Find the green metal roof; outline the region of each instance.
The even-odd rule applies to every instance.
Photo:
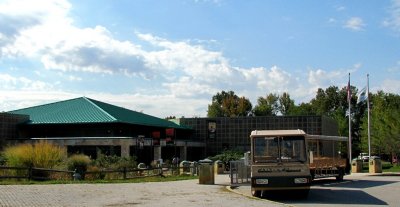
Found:
[[[30,122],[27,124],[67,124],[90,123],[124,123],[140,125],[161,127],[170,128],[190,129],[179,125],[173,122],[131,110],[106,103],[84,97],[79,97],[81,98],[72,99],[48,104],[36,106],[18,110],[11,111],[8,113],[30,115]]]

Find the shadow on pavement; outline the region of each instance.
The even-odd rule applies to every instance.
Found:
[[[395,181],[381,181],[364,179],[362,180],[349,180],[337,181],[334,179],[324,179],[320,180],[317,180],[313,181],[312,186],[325,187],[333,187],[331,186],[346,188],[355,188],[362,189],[380,186],[391,184],[397,182]]]
[[[400,173],[398,172],[386,172],[384,173],[371,174],[368,176],[378,176],[376,177],[383,176],[400,176]]]
[[[347,190],[337,189],[333,190],[329,189],[311,189],[307,199],[302,198],[297,196],[295,192],[290,192],[280,193],[276,192],[261,196],[263,198],[278,202],[282,202],[288,204],[310,204],[311,207],[313,203],[314,204],[325,204],[330,205],[347,204],[370,205],[388,205],[387,203],[368,194],[360,190]]]

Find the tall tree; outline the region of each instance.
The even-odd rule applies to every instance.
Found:
[[[315,111],[317,115],[321,115],[325,114],[328,110],[327,103],[326,105],[327,100],[326,99],[326,95],[325,91],[321,88],[318,88],[315,98],[310,101],[312,102],[310,102]]]
[[[336,86],[331,86],[325,89],[319,88],[317,92],[316,97],[310,101],[312,107],[316,114],[331,117],[338,123],[339,131],[339,136],[348,136],[349,129],[348,128],[348,116],[349,114],[347,94],[347,86],[342,88],[341,90]],[[351,95],[350,103],[351,105],[351,112],[352,122],[351,126],[352,138],[352,145],[353,151],[356,156],[360,151],[360,132],[361,118],[365,110],[365,106],[361,105],[357,105],[357,99],[356,95],[357,89],[353,86],[350,87]]]
[[[294,102],[290,97],[290,95],[286,92],[285,92],[280,96],[279,97],[279,110],[282,115],[289,115],[290,110],[293,110],[294,106]]]
[[[237,116],[246,116],[250,115],[250,114],[252,110],[252,105],[248,98],[242,97],[240,97],[238,101],[237,112]]]
[[[297,105],[293,106],[293,107],[287,115],[298,116],[316,115],[315,111],[313,109],[311,104],[309,103],[301,103],[300,105],[296,106]]]
[[[223,91],[220,93],[218,93],[212,97],[212,102],[208,107],[207,117],[229,117],[244,116],[248,116],[251,112],[252,107],[251,103],[248,98],[242,97],[238,97],[233,91],[229,91],[227,92]]]
[[[253,112],[255,116],[266,116],[277,115],[279,109],[278,108],[278,99],[279,99],[278,95],[270,93],[265,98],[263,97],[259,97],[257,101],[257,105],[254,107]]]
[[[385,93],[382,91],[378,91],[377,94],[370,94],[371,112],[371,119],[370,123],[371,137],[371,153],[380,155],[385,154],[392,155],[392,156],[400,153],[400,128],[398,127],[400,124],[400,95],[390,94]],[[365,153],[368,149],[368,125],[367,114],[365,114],[363,118],[362,125],[362,148]]]

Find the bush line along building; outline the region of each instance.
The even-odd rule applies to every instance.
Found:
[[[322,116],[272,116],[238,117],[198,118],[183,118],[172,121],[166,120],[85,97],[73,99],[0,113],[0,145],[46,140],[66,148],[69,153],[83,153],[95,158],[99,151],[105,154],[123,156],[136,156],[140,162],[149,163],[153,160],[170,160],[176,156],[183,160],[197,160],[220,153],[227,149],[236,149],[247,152],[250,148],[249,135],[252,130],[279,129],[301,129],[309,134],[338,136],[338,126],[332,119]]]

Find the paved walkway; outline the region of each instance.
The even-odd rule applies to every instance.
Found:
[[[260,206],[335,206],[339,205],[352,206],[398,206],[398,192],[400,188],[400,178],[399,174],[388,176],[370,176],[367,174],[354,174],[345,177],[345,182],[326,181],[321,180],[313,184],[309,199],[305,200],[278,200],[278,202],[270,201],[266,199],[260,199],[251,197],[250,186],[246,185],[232,189],[229,187],[230,181],[228,175],[216,175],[215,181],[215,185],[202,185],[198,184],[198,180],[192,180],[168,182],[108,184],[63,184],[41,185],[0,185],[0,207],[17,206],[26,206],[30,207],[43,206],[104,206],[108,207],[119,206],[181,206],[190,207],[205,206],[209,207],[214,206],[241,206],[245,207]]]
[[[0,206],[31,206],[29,207],[44,206],[106,206],[110,207],[115,206],[183,206],[187,207],[204,206],[241,206],[245,207],[260,206],[285,206],[282,204],[276,203],[266,200],[250,198],[227,190],[227,186],[229,186],[229,179],[228,175],[217,175],[215,181],[216,185],[202,185],[198,184],[198,180],[192,180],[168,182],[146,183],[101,184],[64,184],[42,185],[0,185]]]

